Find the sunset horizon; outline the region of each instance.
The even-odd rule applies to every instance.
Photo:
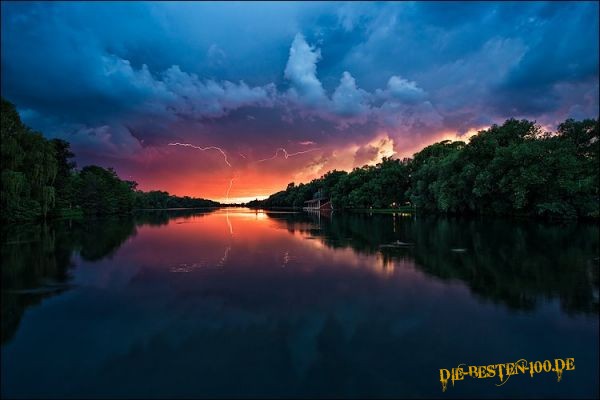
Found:
[[[207,198],[226,203],[260,199],[285,188],[289,182],[306,183],[328,172],[376,164],[384,157],[405,158],[440,140],[464,140],[475,132],[512,118],[533,120],[553,132],[566,119],[596,118],[598,106],[598,76],[585,54],[595,51],[597,40],[584,41],[575,46],[558,45],[554,60],[573,59],[571,64],[558,63],[542,75],[538,72],[545,67],[548,42],[576,43],[579,36],[593,36],[595,25],[574,22],[597,10],[596,3],[581,3],[572,7],[559,3],[491,4],[399,3],[242,3],[238,4],[190,3],[17,3],[5,2],[2,7],[3,36],[2,95],[15,105],[25,124],[49,137],[69,141],[79,168],[90,164],[114,168],[122,179],[135,180],[141,190],[163,190],[173,194]],[[562,12],[574,26],[557,37],[555,26],[563,21]],[[234,26],[242,35],[235,37],[227,33]],[[111,17],[111,25],[98,22],[102,16]],[[43,57],[44,63],[29,62],[32,56]],[[271,15],[278,15],[278,24],[268,22]],[[253,18],[244,17],[251,11],[258,14]],[[443,19],[451,11],[452,21]],[[175,142],[190,146],[169,146]]]

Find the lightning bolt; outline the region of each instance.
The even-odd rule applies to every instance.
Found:
[[[229,219],[228,210],[226,212],[226,220],[229,230],[231,237],[233,234],[233,230],[232,225]]]
[[[234,180],[238,179],[236,178],[238,177],[233,177],[232,179],[231,177],[228,188],[226,192],[226,200],[228,203],[229,199],[229,194],[233,184]]]
[[[268,158],[262,159],[255,162],[258,163],[274,159],[278,156],[280,152],[283,153],[285,159],[299,155],[311,152],[318,150],[320,150],[320,148],[315,148],[303,151],[296,152],[294,153],[290,153],[284,148],[278,148],[273,156]]]
[[[259,163],[275,159],[282,152],[284,159],[316,151],[322,148],[315,148],[296,152],[292,153],[288,152],[285,148],[279,147],[281,148],[277,148],[273,156],[271,157],[255,161],[252,163]],[[232,167],[225,152],[222,148],[214,146],[202,147],[198,146],[188,143],[183,143],[176,142],[172,143],[168,143],[168,146],[175,146],[188,147],[200,150],[201,151],[214,150],[218,151],[222,155],[225,162],[229,167]],[[229,202],[229,195],[233,185],[233,182],[237,179],[237,175],[230,179],[228,187],[226,191],[226,201]],[[247,158],[243,153],[237,153],[246,160]],[[309,144],[307,141],[305,144]]]
[[[225,264],[229,256],[229,252],[231,251],[231,245],[229,245],[225,250],[223,257],[220,260],[217,265],[219,267],[223,267]]]
[[[189,147],[197,149],[203,151],[211,150],[215,150],[221,153],[223,157],[226,164],[230,167],[231,167],[231,165],[228,160],[226,153],[219,147],[212,146],[206,147],[201,147],[197,146],[187,143],[180,143],[176,142],[174,143],[170,143],[167,145],[172,146],[176,146]]]

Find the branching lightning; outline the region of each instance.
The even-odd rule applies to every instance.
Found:
[[[266,158],[251,162],[254,163],[259,163],[275,159],[279,156],[280,152],[282,154],[284,159],[286,159],[319,150],[322,148],[314,148],[302,151],[290,153],[285,148],[281,147],[276,149],[276,150],[272,157]],[[216,150],[222,155],[225,162],[229,167],[232,167],[228,159],[226,152],[220,147],[214,146],[202,147],[187,143],[173,142],[175,143],[168,143],[168,146],[177,146],[194,148],[201,151]],[[236,175],[230,179],[226,192],[226,202],[229,202],[229,196],[234,182],[238,177],[237,172]],[[238,153],[243,159],[248,159],[248,157],[242,153]],[[305,142],[304,145],[311,144],[313,142]]]
[[[284,158],[286,159],[299,155],[311,152],[318,150],[320,150],[320,148],[315,148],[303,151],[296,152],[294,153],[290,153],[284,148],[278,148],[273,156],[268,158],[262,159],[255,162],[258,163],[274,159],[278,156],[280,152],[283,153]]]
[[[197,146],[187,143],[182,143],[176,142],[174,143],[170,143],[167,145],[172,146],[178,146],[189,147],[197,149],[203,151],[211,150],[215,150],[221,153],[223,157],[226,164],[230,167],[231,167],[231,165],[228,160],[226,153],[219,147],[212,146],[206,147],[201,147]]]

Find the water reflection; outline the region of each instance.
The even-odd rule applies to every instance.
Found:
[[[414,261],[416,267],[427,273],[446,280],[458,279],[467,283],[471,290],[484,298],[503,303],[514,309],[533,309],[539,300],[557,298],[567,312],[597,313],[599,280],[598,265],[599,242],[597,225],[569,223],[565,224],[549,224],[526,221],[511,221],[492,219],[413,218],[409,216],[374,214],[335,215],[326,218],[321,215],[301,214],[267,214],[272,218],[285,221],[288,230],[293,233],[298,232],[308,237],[316,237],[329,248],[351,248],[356,251],[382,257],[382,271],[392,267],[394,260],[402,259]]]
[[[598,225],[554,225],[487,220],[431,219],[382,214],[327,215],[230,209],[211,212],[182,211],[142,213],[131,218],[60,222],[48,227],[15,227],[2,231],[2,395],[11,397],[120,396],[146,397],[315,396],[358,397],[441,396],[437,370],[458,364],[513,361],[520,358],[543,359],[556,356],[576,357],[577,373],[564,377],[559,386],[549,377],[514,379],[500,391],[490,382],[468,381],[453,390],[452,396],[593,396],[598,386]]]
[[[136,235],[137,227],[145,225],[154,226],[167,225],[171,218],[179,218],[184,221],[192,217],[209,213],[187,210],[171,210],[140,213],[134,217],[118,218],[98,218],[79,220],[62,220],[49,225],[36,225],[32,224],[12,226],[4,226],[1,231],[2,249],[1,257],[2,273],[2,344],[11,339],[15,332],[25,308],[37,304],[44,298],[60,293],[69,288],[70,275],[69,271],[74,267],[73,258],[75,254],[84,261],[97,261],[110,256],[130,237]]]

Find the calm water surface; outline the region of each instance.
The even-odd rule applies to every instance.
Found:
[[[64,221],[48,227],[30,226],[7,228],[2,232],[2,338],[1,359],[2,397],[243,397],[332,397],[510,397],[598,397],[598,355],[599,249],[598,225],[439,219],[383,214],[316,215],[225,209],[213,211],[149,212],[132,218]],[[438,369],[466,365],[483,365],[527,359],[532,361],[574,356],[576,370],[564,372],[560,383],[555,374],[517,375],[498,388],[498,379],[465,379],[442,393]]]

